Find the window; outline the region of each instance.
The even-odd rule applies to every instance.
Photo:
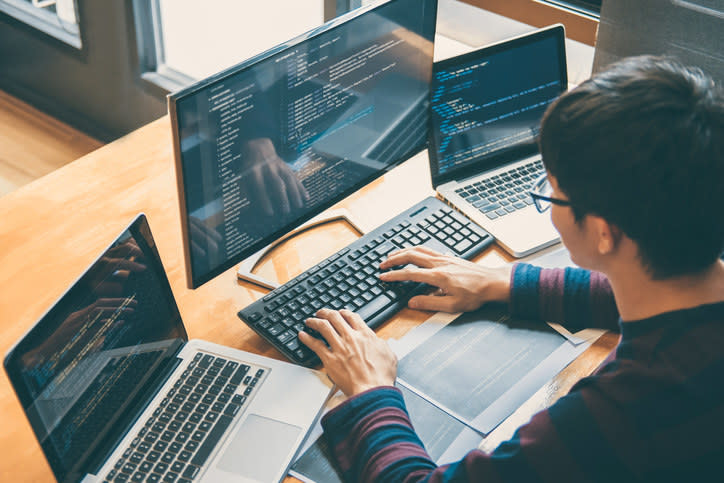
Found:
[[[20,21],[78,49],[82,49],[82,44],[78,19],[78,10],[75,0],[0,0],[0,11]]]
[[[208,0],[201,2],[194,0],[137,0],[134,4],[142,63],[143,78],[169,91],[173,91],[198,79],[204,78],[274,46],[323,23],[325,19],[325,0],[266,0],[262,2],[240,2],[236,0]]]

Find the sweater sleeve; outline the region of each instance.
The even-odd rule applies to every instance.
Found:
[[[456,462],[439,467],[432,461],[414,430],[401,393],[393,387],[383,387],[370,390],[350,399],[326,415],[322,421],[325,436],[345,482],[416,482],[420,481],[451,482],[479,481],[489,483],[531,481],[630,481],[632,476],[616,451],[608,442],[612,431],[629,436],[630,421],[616,417],[606,418],[612,412],[610,403],[599,397],[591,397],[590,391],[573,392],[562,398],[550,408],[534,415],[530,422],[518,429],[511,439],[500,444],[491,454],[475,449]]]
[[[559,323],[572,332],[587,328],[601,328],[613,331],[619,331],[619,315],[608,279],[603,274],[578,268],[566,268],[546,269],[523,263],[514,265],[511,277],[510,310],[513,315]]]

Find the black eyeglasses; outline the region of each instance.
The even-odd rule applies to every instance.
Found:
[[[542,174],[532,185],[529,193],[533,200],[536,209],[541,213],[545,212],[547,210],[554,204],[561,206],[572,206],[569,201],[552,197],[553,189],[549,182],[546,174]]]

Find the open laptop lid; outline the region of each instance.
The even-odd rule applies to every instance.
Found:
[[[434,63],[430,97],[430,127],[428,131],[428,150],[433,188],[455,179],[464,179],[537,152],[537,137],[542,116],[547,106],[567,88],[567,74],[564,27],[559,24],[528,34]]]
[[[123,434],[160,381],[164,380],[176,361],[174,356],[188,338],[145,216],[141,213],[15,346],[7,355],[4,362],[6,371],[55,476],[58,481],[78,481],[104,459],[107,453]]]

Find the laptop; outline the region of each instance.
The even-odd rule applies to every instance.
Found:
[[[528,34],[434,63],[430,95],[430,128],[428,134],[428,152],[433,186],[440,197],[491,233],[502,247],[515,257],[522,257],[558,242],[559,236],[550,219],[549,213],[539,214],[527,192],[533,181],[544,172],[536,141],[542,116],[547,106],[567,89],[567,74],[564,27],[555,25]]]
[[[11,350],[3,361],[7,374],[55,476],[59,482],[94,481],[194,482],[199,481],[269,482],[281,480],[333,389],[327,377],[317,371],[188,337],[160,259],[145,216],[141,213]]]

